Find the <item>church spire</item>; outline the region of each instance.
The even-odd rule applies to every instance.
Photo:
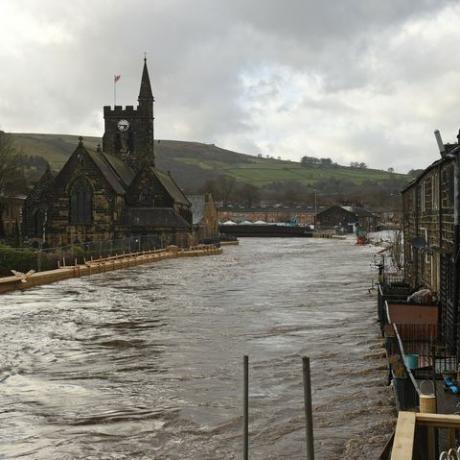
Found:
[[[138,100],[139,102],[144,101],[153,101],[153,96],[150,81],[147,65],[147,60],[145,56],[144,59],[144,64],[141,82],[140,90]]]

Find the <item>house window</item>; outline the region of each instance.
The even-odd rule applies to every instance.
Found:
[[[452,207],[454,203],[454,169],[452,166],[445,167],[442,172],[442,203],[443,207],[448,208]]]
[[[434,210],[438,210],[439,208],[439,178],[438,174],[434,174],[432,178],[432,209]]]
[[[89,224],[92,222],[92,210],[93,194],[92,187],[86,179],[82,177],[76,180],[72,186],[70,192],[70,223],[82,225]]]
[[[439,288],[439,276],[440,256],[438,252],[437,254],[433,254],[431,258],[431,288],[434,292],[438,292]]]
[[[426,182],[422,181],[420,187],[420,204],[421,212],[425,212],[426,208],[425,186],[425,183]]]
[[[429,247],[428,232],[429,231],[425,228],[421,227],[420,230],[421,236],[424,238],[427,249]],[[425,262],[426,264],[430,264],[430,255],[427,250],[426,252],[425,250],[425,258],[424,256]]]

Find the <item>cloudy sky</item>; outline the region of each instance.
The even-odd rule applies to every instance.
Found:
[[[117,104],[136,104],[144,50],[148,53],[149,69],[156,99],[156,138],[207,142],[246,153],[278,156],[295,160],[304,155],[331,157],[336,162],[365,161],[369,166],[404,171],[425,166],[438,156],[433,131],[439,127],[445,142],[454,142],[460,125],[460,2],[437,0],[230,0],[0,0],[0,128],[6,131],[103,135],[102,106],[113,104],[113,74],[122,74],[117,89]]]

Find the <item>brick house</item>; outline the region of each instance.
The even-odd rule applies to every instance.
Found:
[[[357,225],[358,226],[368,232],[376,230],[377,224],[377,217],[375,214],[364,208],[358,207],[334,205],[320,212],[316,216],[316,220],[318,228],[325,229],[343,229],[344,232],[353,232]]]
[[[413,289],[423,287],[428,288],[435,294],[441,308],[441,323],[443,337],[447,345],[454,350],[459,333],[457,324],[458,320],[458,300],[459,282],[458,263],[459,241],[458,222],[460,207],[460,202],[454,191],[458,186],[458,167],[460,148],[458,144],[446,144],[441,147],[441,158],[433,163],[402,191],[403,208],[404,260],[405,279]],[[456,353],[460,355],[460,347]]]
[[[314,224],[314,214],[313,210],[309,209],[294,207],[269,207],[265,208],[255,208],[251,209],[237,208],[227,208],[219,209],[218,213],[219,217],[219,221],[224,222],[230,220],[237,222],[246,221],[254,222],[259,221],[263,221],[268,223],[289,222],[295,221],[299,225],[305,226]]]

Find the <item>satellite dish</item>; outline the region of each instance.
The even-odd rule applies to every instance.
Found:
[[[427,247],[427,245],[426,240],[422,237],[416,237],[412,239],[412,246],[413,246],[418,249],[423,249]]]

